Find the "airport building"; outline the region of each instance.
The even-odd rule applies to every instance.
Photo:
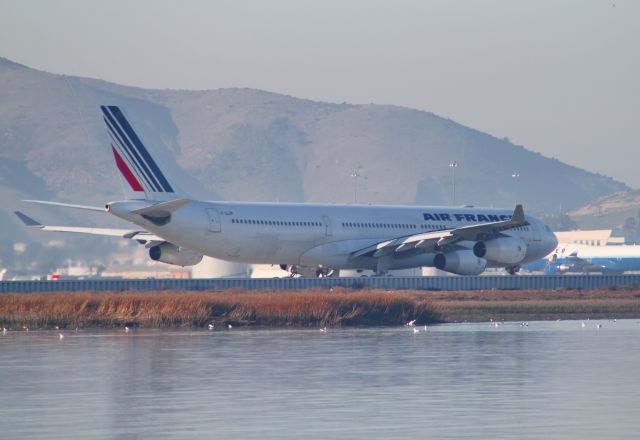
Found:
[[[625,239],[624,236],[615,236],[613,229],[605,229],[601,230],[579,230],[555,232],[559,243],[567,243],[589,245],[594,246],[617,245],[621,245],[625,243]]]

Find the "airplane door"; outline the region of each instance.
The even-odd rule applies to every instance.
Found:
[[[322,215],[323,224],[325,228],[325,232],[326,236],[332,236],[332,229],[330,220],[328,216],[324,215],[323,217]]]
[[[218,210],[214,209],[206,209],[207,212],[209,220],[209,232],[221,232],[221,223],[219,214]]]

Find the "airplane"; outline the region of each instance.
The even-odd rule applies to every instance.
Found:
[[[595,246],[580,244],[560,244],[548,258],[544,267],[544,273],[550,275],[562,274],[574,272],[581,273],[597,272],[607,274],[621,274],[627,271],[640,271],[640,246],[628,245],[613,245]]]
[[[514,275],[522,264],[540,259],[555,248],[557,241],[551,229],[540,220],[525,214],[521,204],[512,211],[492,208],[419,206],[352,205],[230,202],[196,200],[178,186],[160,167],[119,106],[100,106],[111,148],[121,181],[125,199],[108,203],[103,207],[34,200],[26,202],[108,213],[133,224],[131,229],[114,229],[43,225],[20,211],[15,212],[25,225],[47,231],[70,232],[111,236],[135,240],[148,247],[151,260],[182,266],[190,266],[199,263],[204,255],[224,260],[256,264],[277,264],[291,274],[305,273],[318,276],[337,275],[340,269],[369,269],[379,276],[387,274],[389,270],[429,266],[458,275],[478,275],[488,267],[504,268]]]

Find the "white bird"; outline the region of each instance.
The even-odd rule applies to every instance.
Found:
[[[215,324],[212,323],[208,324],[208,326],[209,330],[213,330],[214,329],[214,325]]]
[[[602,324],[597,324],[597,329],[598,329],[602,328]]]
[[[59,330],[59,326],[57,324],[54,328],[57,330]]]
[[[413,333],[415,334],[420,332],[420,331],[419,329],[414,327],[413,329]]]
[[[6,334],[7,332],[7,330],[4,326],[2,330],[3,334]]]
[[[320,332],[325,333],[327,332],[327,330],[326,326],[322,328],[320,328]]]
[[[427,325],[424,325],[424,331],[427,331]]]
[[[127,326],[125,326],[125,331],[127,334],[130,330],[131,329]]]
[[[586,327],[586,324],[583,320],[581,323],[581,327],[584,328]]]
[[[228,329],[232,329],[232,325],[230,324],[228,324]]]
[[[59,338],[60,340],[64,338],[64,335],[61,333],[59,333]]]
[[[416,319],[412,320],[406,323],[407,326],[413,327],[415,324],[416,320],[414,320]]]

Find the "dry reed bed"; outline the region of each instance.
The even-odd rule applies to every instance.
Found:
[[[640,290],[560,291],[500,291],[444,292],[361,290],[333,289],[335,290],[263,291],[184,292],[180,291],[138,292],[104,292],[6,294],[0,295],[0,325],[8,327],[52,328],[132,326],[155,327],[203,327],[213,322],[218,325],[305,326],[398,325],[415,318],[420,323],[467,321],[554,319],[561,318],[623,318],[640,317]]]

